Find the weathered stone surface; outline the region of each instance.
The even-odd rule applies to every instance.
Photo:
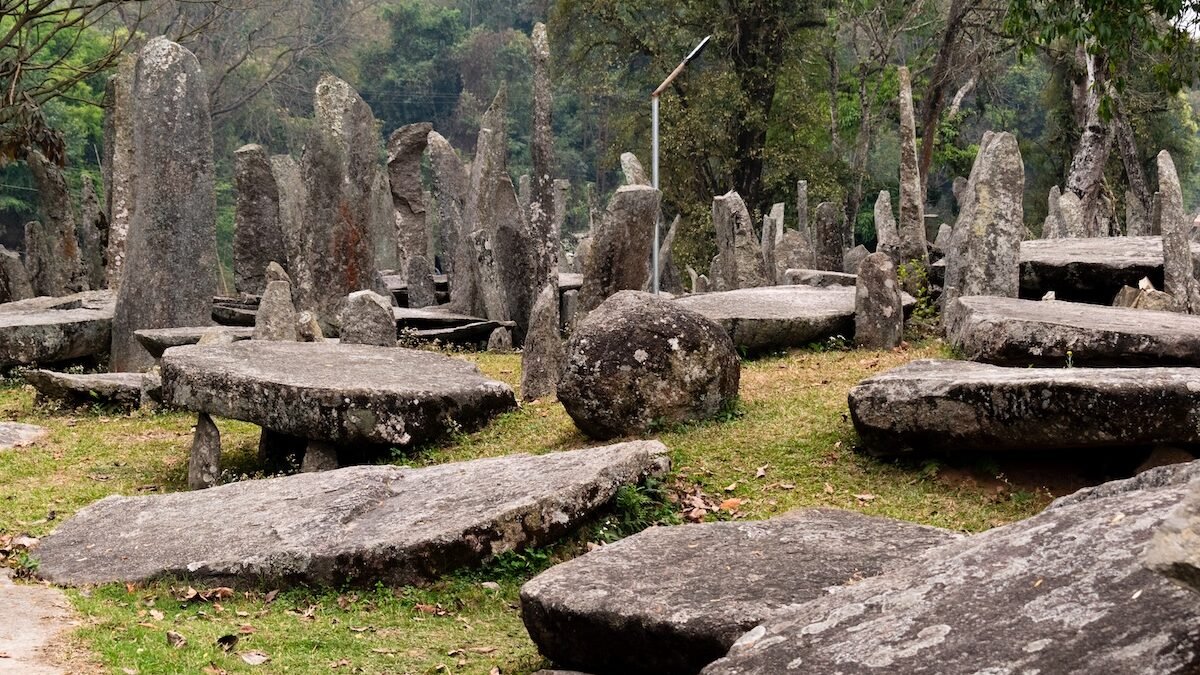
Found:
[[[1164,266],[1164,282],[1163,291],[1175,298],[1175,311],[1194,313],[1200,310],[1200,290],[1193,272],[1193,260],[1190,248],[1189,235],[1192,220],[1184,211],[1182,193],[1175,167],[1169,153],[1165,149],[1157,156],[1157,164],[1161,205],[1160,220],[1163,246]]]
[[[160,358],[166,349],[172,347],[196,344],[206,335],[210,333],[221,333],[229,335],[234,341],[247,340],[253,337],[254,329],[247,327],[205,326],[162,329],[150,329],[137,331],[135,335],[140,343],[150,354],[156,360]]]
[[[944,256],[949,250],[953,237],[953,227],[944,223],[939,226],[938,234],[931,246],[932,250],[940,257]]]
[[[394,218],[395,235],[398,245],[399,265],[396,272],[408,277],[410,261],[416,257],[426,257],[429,249],[429,237],[426,227],[426,207],[421,179],[421,163],[433,126],[427,122],[404,125],[393,132],[387,142],[387,167]]]
[[[626,185],[619,188],[614,194],[600,223],[594,232],[592,245],[584,266],[584,281],[580,291],[580,309],[584,312],[590,311],[616,292],[623,290],[637,290],[643,288],[646,282],[648,270],[647,260],[652,242],[654,225],[658,216],[661,193],[651,187]]]
[[[1024,241],[1021,246],[1021,297],[1038,298],[1053,290],[1060,299],[1107,305],[1122,286],[1138,286],[1140,279],[1148,277],[1155,286],[1161,289],[1164,281],[1162,237],[1151,236],[1141,237],[1106,237]]]
[[[134,96],[135,57],[126,56],[118,60],[116,70],[107,85],[105,98],[104,173],[105,210],[109,225],[105,256],[107,287],[115,290],[119,285],[124,261],[128,230],[136,207],[135,200],[137,176],[135,153]]]
[[[809,228],[808,215],[809,211],[808,194],[808,182],[805,180],[797,180],[797,227],[800,232],[808,234]]]
[[[254,321],[253,339],[261,340],[294,341],[299,340],[297,313],[292,300],[291,283],[282,279],[267,282]]]
[[[49,434],[49,429],[40,426],[13,422],[0,422],[0,450],[29,446]]]
[[[559,311],[560,325],[561,332],[565,334],[572,332],[577,322],[578,316],[578,290],[567,290],[560,293],[560,307]]]
[[[846,251],[843,257],[842,269],[844,273],[857,274],[859,265],[870,255],[870,251],[863,245],[859,244],[853,248]]]
[[[112,326],[111,371],[143,371],[154,364],[134,336],[135,330],[204,325],[210,320],[217,279],[213,150],[207,87],[202,69],[193,53],[164,38],[154,38],[139,51],[134,88],[134,131],[136,171],[135,206],[125,247],[125,258]]]
[[[395,347],[397,339],[397,328],[393,309],[387,297],[371,291],[360,291],[351,293],[341,313],[340,319],[341,329],[340,335],[342,344],[356,344],[386,347]]]
[[[555,395],[558,382],[563,370],[564,360],[563,344],[559,330],[559,296],[556,284],[547,284],[539,294],[531,316],[529,328],[522,351],[521,368],[521,396],[523,400],[530,401]]]
[[[1138,309],[1118,308],[1060,301],[1047,302],[978,296],[960,298],[947,307],[944,318],[950,343],[972,360],[1005,365],[1039,365],[1062,367],[1070,360],[1075,364],[1100,366],[1175,365],[1200,365],[1200,317]]]
[[[509,352],[513,349],[511,329],[503,327],[498,327],[491,330],[488,340],[487,347],[487,351],[498,352]]]
[[[413,308],[420,308],[432,306],[437,304],[435,283],[433,277],[434,270],[428,259],[421,255],[415,255],[408,259],[407,293],[408,307]]]
[[[26,268],[17,253],[0,246],[0,302],[10,302],[29,299],[36,297]]]
[[[652,186],[652,183],[643,166],[634,153],[629,152],[621,153],[620,162],[625,184],[629,185]]]
[[[20,365],[47,364],[103,355],[109,348],[113,315],[113,295],[106,291],[92,291],[58,298],[40,297],[0,305],[0,369]]]
[[[660,274],[660,291],[677,294],[684,292],[682,278],[678,267],[673,260],[673,247],[681,222],[681,216],[677,215],[672,221],[661,241],[659,252]]]
[[[50,161],[39,151],[35,149],[27,154],[27,163],[36,189],[39,221],[27,224],[25,230],[26,265],[36,295],[60,296],[86,289],[82,275],[73,205],[64,170]]]
[[[805,269],[788,269],[785,275],[785,285],[800,285],[820,287],[843,286],[857,286],[857,275],[823,270]]]
[[[1155,534],[1145,552],[1144,561],[1148,568],[1196,592],[1200,592],[1200,488],[1200,484],[1193,483],[1187,496],[1167,518]]]
[[[101,209],[92,178],[89,174],[84,173],[80,175],[81,185],[80,211],[81,215],[76,231],[80,261],[80,274],[85,288],[93,290],[105,289],[104,249],[108,228],[107,220]]]
[[[954,230],[945,278],[943,300],[947,305],[959,296],[980,295],[1016,297],[1019,291],[1020,270],[1019,263],[1024,229],[1022,203],[1024,183],[1024,170],[1017,142],[1012,134],[987,132],[984,137],[961,202],[962,206]]]
[[[1186,673],[1193,672],[1198,655],[1194,634],[1200,615],[1194,596],[1141,566],[1140,553],[1168,510],[1180,502],[1188,488],[1177,486],[1125,490],[1108,497],[1097,496],[1048,509],[1037,516],[925,551],[908,566],[838,589],[824,597],[780,612],[740,638],[727,657],[706,668],[705,675],[745,675],[789,672],[789,665],[816,673]]]
[[[319,342],[325,340],[322,330],[314,315],[311,312],[303,311],[298,313],[297,318],[297,336],[299,341],[306,342]]]
[[[1125,190],[1126,218],[1126,236],[1145,236],[1151,234],[1150,215],[1148,205],[1142,203],[1131,190]]]
[[[261,295],[266,287],[265,269],[272,261],[287,266],[288,258],[280,216],[280,195],[269,156],[263,146],[252,144],[239,148],[234,155],[234,163],[236,200],[233,260],[235,287],[238,293]]]
[[[837,205],[831,202],[821,202],[817,207],[815,212],[813,237],[815,254],[815,268],[833,271],[843,271],[843,239],[842,216]]]
[[[782,238],[775,243],[775,283],[779,284],[790,283],[785,280],[787,271],[791,269],[810,268],[815,265],[815,257],[808,231],[786,230],[782,231]]]
[[[876,252],[882,252],[888,255],[898,262],[908,262],[900,260],[900,242],[897,222],[891,204],[890,192],[886,190],[881,190],[874,206],[874,221],[877,238]]]
[[[304,212],[306,197],[304,183],[299,164],[295,159],[287,155],[271,156],[271,171],[277,188],[279,200],[279,220],[283,238],[289,281],[292,285],[293,301],[299,301],[297,288],[303,279],[307,280],[310,270],[303,262],[305,241]]]
[[[897,277],[896,266],[889,254],[877,252],[868,256],[859,267],[856,283],[855,310],[855,345],[861,348],[874,349],[891,349],[899,346],[903,336],[904,314],[902,293]]]
[[[732,342],[718,324],[678,304],[649,294],[623,290],[605,301],[578,324],[567,345],[565,371],[559,384],[558,397],[578,427],[591,438],[605,439],[641,433],[657,423],[678,423],[709,418],[718,414],[737,397],[741,365]]]
[[[666,448],[654,440],[534,456],[518,455],[418,468],[367,466],[222,485],[205,491],[141,497],[109,497],[82,510],[42,541],[38,550],[39,574],[56,583],[76,585],[120,581],[136,582],[168,576],[249,586],[287,583],[404,585],[429,582],[460,567],[476,565],[506,551],[549,544],[610,500],[620,487],[664,472],[670,466]]]
[[[1165,444],[1194,444],[1200,441],[1200,368],[1008,368],[962,361],[923,360],[911,363],[864,380],[849,392],[850,412],[864,447],[873,454],[958,454],[979,451],[1045,451],[1072,449],[1112,449]]]
[[[219,430],[208,413],[200,412],[197,417],[189,458],[188,473],[188,487],[193,490],[208,488],[216,484],[220,476],[221,443]]]
[[[255,298],[214,298],[211,319],[222,326],[254,327],[259,304]]]
[[[142,395],[143,377],[141,373],[109,373],[77,374],[63,373],[45,370],[35,370],[24,372],[24,379],[37,390],[40,399],[51,400],[73,407],[100,404],[130,409],[139,407]]]
[[[527,216],[531,250],[531,275],[524,280],[530,308],[522,315],[531,326],[533,307],[544,286],[557,282],[560,242],[559,218],[555,211],[556,195],[552,173],[554,169],[554,140],[552,122],[552,85],[550,77],[550,49],[546,25],[538,21],[531,30],[530,55],[533,67],[532,89],[533,99],[532,111],[533,119],[530,153],[532,168],[529,205]],[[557,323],[557,309],[553,309],[555,317]]]
[[[923,550],[959,539],[953,532],[835,509],[794,511],[765,521],[708,523],[694,526],[654,527],[554,567],[525,584],[521,592],[523,622],[542,654],[558,665],[594,672],[674,674],[695,673],[720,656],[744,633],[779,610],[825,596],[827,589],[901,566]]]
[[[443,257],[442,270],[451,276],[452,298],[459,270],[455,266],[460,259],[459,248],[467,233],[464,229],[463,213],[468,185],[468,171],[454,149],[446,139],[435,131],[431,131],[426,139],[432,177],[432,193],[438,214],[438,241]]]
[[[16,585],[10,580],[15,569],[0,567],[0,614],[6,618],[0,626],[0,653],[4,654],[3,671],[15,675],[60,675],[66,671],[59,665],[62,635],[77,628],[80,620],[72,610],[71,602],[61,590],[40,585],[22,583]]]
[[[339,452],[337,446],[326,441],[308,440],[300,468],[301,472],[309,473],[335,470],[341,466],[339,459]]]
[[[1068,190],[1056,200],[1056,217],[1061,236],[1069,238],[1087,238],[1089,234],[1085,226],[1083,205],[1080,199],[1074,192]]]
[[[775,203],[768,214],[764,214],[761,238],[761,248],[768,285],[776,283],[777,256],[776,252],[777,244],[782,240],[785,227],[785,205],[781,203]]]
[[[712,215],[718,253],[721,257],[719,272],[724,287],[728,289],[749,288],[768,285],[763,254],[754,230],[753,224],[746,206],[740,195],[733,191],[713,199]]]
[[[367,443],[400,446],[437,439],[454,425],[468,431],[478,429],[494,415],[515,408],[515,397],[509,386],[482,376],[474,364],[430,352],[324,342],[272,342],[251,340],[213,347],[187,346],[167,350],[162,359],[164,400],[178,407],[246,421],[289,435],[344,444]]]
[[[907,67],[902,66],[896,69],[899,81],[900,141],[899,205],[900,264],[916,259],[926,264],[928,260],[924,213],[924,190],[916,141],[916,125],[912,97],[911,77]]]

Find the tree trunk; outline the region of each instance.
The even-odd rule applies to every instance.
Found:
[[[937,126],[942,112],[945,106],[946,92],[951,84],[951,63],[968,8],[968,0],[952,0],[948,11],[946,24],[942,33],[929,85],[922,102],[921,117],[921,146],[919,158],[919,170],[921,178],[921,192],[923,196],[927,194],[929,173],[937,133]]]
[[[1077,57],[1085,67],[1086,78],[1075,87],[1076,118],[1081,128],[1081,134],[1071,163],[1065,187],[1078,195],[1082,205],[1084,227],[1090,237],[1103,236],[1108,233],[1103,225],[1107,222],[1100,198],[1104,169],[1111,152],[1113,136],[1109,127],[1105,125],[1100,115],[1100,104],[1104,88],[1101,76],[1103,65],[1099,56],[1087,54],[1081,44],[1077,51]]]

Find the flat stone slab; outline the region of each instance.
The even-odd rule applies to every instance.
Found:
[[[40,397],[60,402],[70,406],[85,406],[94,404],[107,405],[130,409],[139,407],[144,386],[144,373],[108,373],[74,374],[43,370],[24,372],[24,379],[37,390]]]
[[[583,281],[583,274],[577,273],[561,272],[558,277],[559,292],[570,290],[578,290],[582,287]]]
[[[651,528],[548,570],[524,585],[521,592],[522,618],[539,651],[557,665],[590,672],[664,674],[695,673],[724,654],[740,636],[782,608],[825,596],[829,587],[852,582],[904,564],[924,550],[959,539],[953,532],[848,511],[816,509],[793,512],[767,520]]]
[[[1137,288],[1139,280],[1148,276],[1159,290],[1164,286],[1162,238],[1157,236],[1117,237],[1043,239],[1023,241],[1021,247],[1021,296],[1037,300],[1052,290],[1059,299],[1109,304],[1123,285]],[[1192,255],[1200,263],[1200,249]]]
[[[836,286],[856,286],[857,280],[857,275],[839,272],[799,268],[790,268],[785,271],[785,279],[788,284],[823,287]]]
[[[470,324],[490,321],[485,318],[450,312],[435,307],[419,308],[393,307],[398,329],[408,328],[418,330],[455,327]],[[509,321],[495,321],[496,326],[513,327],[516,323]]]
[[[235,341],[248,340],[253,338],[254,327],[218,326],[205,326],[203,327],[189,327],[139,330],[134,333],[139,343],[156,359],[160,358],[165,350],[172,347],[196,344],[205,335],[213,334],[228,335]]]
[[[32,445],[49,434],[49,429],[36,425],[13,422],[0,422],[0,450]]]
[[[111,340],[111,326],[115,303],[113,296],[109,291],[93,291],[60,297],[41,297],[20,301],[0,304],[0,369],[23,365],[47,364],[103,355],[109,351]]]
[[[620,487],[669,469],[668,450],[658,441],[637,441],[608,446],[535,456],[517,455],[416,468],[389,466],[363,466],[277,478],[233,483],[193,492],[133,497],[110,496],[83,509],[43,540],[34,553],[39,561],[38,574],[54,583],[73,585],[144,581],[167,577],[184,577],[198,582],[256,586],[283,584],[416,584],[430,582],[456,569],[476,565],[507,551],[551,543],[610,500]]]
[[[283,434],[341,444],[363,443],[404,446],[433,440],[452,430],[478,430],[497,414],[516,408],[515,394],[507,384],[484,377],[473,363],[426,351],[324,342],[306,343],[251,340],[221,345],[194,345],[169,348],[162,357],[163,401],[175,407],[250,422]]]
[[[65,671],[56,666],[46,650],[60,634],[78,625],[66,596],[59,590],[38,585],[13,584],[8,568],[0,567],[0,616],[5,617],[0,623],[0,662],[0,672],[27,675],[59,675]]]
[[[451,327],[416,330],[412,333],[415,338],[427,341],[439,341],[443,343],[460,344],[474,344],[485,342],[496,328],[504,327],[513,322],[502,322],[487,320],[482,320],[473,323],[469,323]]]
[[[1094,449],[1200,443],[1200,368],[1008,368],[966,361],[919,360],[864,380],[849,392],[850,413],[864,449],[875,455],[914,453],[960,454],[975,451],[1039,452],[1063,449]]]
[[[855,288],[843,286],[818,287],[801,285],[760,287],[676,297],[676,302],[717,322],[727,331],[738,348],[751,353],[801,346],[839,335],[851,339],[854,333]],[[915,304],[915,300],[905,294],[905,307]]]
[[[740,638],[726,657],[705,668],[704,675],[777,675],[781,673],[840,673],[844,675],[890,673],[1155,673],[1194,673],[1200,650],[1196,637],[1200,614],[1196,596],[1142,566],[1142,552],[1155,530],[1189,490],[1185,478],[1195,473],[1195,463],[1159,468],[1055,505],[1035,516],[914,555],[912,564],[836,589],[825,597],[781,611]]]
[[[1150,310],[1112,307],[1060,301],[1042,301],[984,296],[969,296],[957,299],[946,310],[943,317],[949,342],[968,359],[1003,365],[1038,365],[1062,367],[1068,364],[1068,352],[1072,364],[1103,366],[1200,366],[1200,316]]]

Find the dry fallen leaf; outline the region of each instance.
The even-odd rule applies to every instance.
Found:
[[[268,655],[260,651],[248,651],[239,654],[243,662],[249,665],[254,666],[262,665],[269,662],[271,660]]]
[[[732,483],[724,488],[725,493],[726,492],[731,492],[735,491],[738,485],[739,484],[735,481],[736,482]]]
[[[219,667],[214,663],[210,662],[208,666],[204,667],[201,672],[205,675],[228,675],[228,671]]]
[[[722,502],[719,508],[724,511],[731,512],[735,512],[742,504],[744,500],[736,498],[731,498]]]
[[[766,474],[766,470],[771,466],[768,463],[757,468],[756,474],[756,478],[765,478]]]
[[[187,643],[186,638],[180,633],[173,631],[167,631],[166,636],[167,644],[176,649],[183,648]]]
[[[824,485],[824,492],[827,494],[833,494],[835,490],[831,483],[826,482]]]
[[[868,493],[864,493],[855,495],[856,499],[863,502],[869,502],[875,500],[876,496],[872,494]]]
[[[151,609],[149,612],[150,616],[157,621],[162,621],[165,616],[163,612],[159,610],[155,609]]]
[[[229,652],[236,646],[239,641],[238,635],[234,634],[227,634],[218,638],[216,642],[223,652]]]

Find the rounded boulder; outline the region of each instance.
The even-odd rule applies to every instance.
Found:
[[[558,398],[581,431],[594,439],[606,439],[641,433],[656,425],[681,423],[714,417],[737,398],[741,365],[732,340],[719,324],[674,302],[643,292],[621,291],[607,299],[579,323],[567,345],[566,367],[558,388]]]

